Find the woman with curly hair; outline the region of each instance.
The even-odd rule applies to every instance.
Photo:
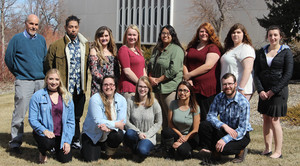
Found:
[[[253,72],[253,67],[255,56],[255,51],[252,45],[251,40],[244,25],[237,23],[231,27],[224,42],[225,48],[225,54],[221,58],[221,78],[226,73],[231,73],[235,75],[237,80],[238,86],[238,91],[244,95],[248,100],[250,100],[254,91],[253,75],[252,70]]]
[[[105,26],[100,26],[102,27],[98,28],[95,34],[93,45],[90,51],[90,54],[88,58],[88,63],[91,73],[92,77],[91,84],[91,96],[99,92],[100,88],[100,83],[105,75],[113,75],[117,78],[118,78],[120,74],[119,67],[119,63],[116,57],[117,52],[117,48],[113,37],[111,29]]]
[[[189,81],[193,86],[196,97],[197,102],[200,107],[201,113],[201,121],[206,121],[206,116],[209,110],[210,105],[213,101],[215,96],[220,90],[219,80],[220,74],[220,69],[219,60],[221,55],[222,47],[212,25],[206,22],[200,25],[195,34],[193,38],[190,42],[187,47],[183,71],[184,75],[183,76],[184,80]]]

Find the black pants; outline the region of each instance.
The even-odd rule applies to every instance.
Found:
[[[188,158],[190,158],[192,153],[192,150],[197,147],[199,142],[197,142],[199,141],[197,133],[193,138],[188,140],[188,141],[183,143],[177,148],[177,152],[179,155],[181,157],[185,159]],[[169,139],[174,138],[174,142],[175,142],[179,139],[179,135],[172,129],[168,127],[163,130],[162,131],[162,135],[163,139]]]
[[[39,152],[44,156],[46,155],[46,151],[50,151],[53,147],[54,149],[55,147],[56,157],[59,162],[65,163],[71,161],[72,161],[72,154],[71,149],[69,153],[65,155],[62,148],[60,150],[61,138],[60,136],[56,136],[56,137],[51,139],[44,136],[40,136],[36,133],[33,130],[33,136],[38,145]]]
[[[216,151],[216,150],[215,146],[218,141],[219,140],[224,136],[228,134],[224,129],[219,130],[213,127],[211,123],[207,121],[205,121],[200,123],[199,131],[200,143],[200,148],[203,148],[208,149],[212,151]],[[245,136],[240,140],[233,140],[229,142],[225,145],[223,149],[222,154],[226,155],[239,154],[242,149],[246,148],[246,147],[250,142],[250,136],[248,131]]]
[[[213,95],[209,97],[204,96],[199,93],[196,93],[196,100],[200,108],[200,115],[201,119],[200,120],[201,122],[206,120],[207,114],[209,112],[210,106],[212,103],[215,97],[215,95]]]
[[[85,101],[86,101],[86,97],[84,93],[77,94],[76,89],[73,95],[74,108],[75,118],[75,134],[73,138],[73,142],[75,141],[79,141],[80,135],[80,118],[82,117],[84,109]]]
[[[111,148],[116,148],[120,145],[124,138],[124,134],[122,130],[116,131],[114,130],[110,132],[106,141],[104,142],[97,142],[95,145],[93,142],[84,132],[82,135],[82,145],[81,154],[84,160],[88,162],[98,160],[101,156],[101,149],[105,148],[105,144]]]

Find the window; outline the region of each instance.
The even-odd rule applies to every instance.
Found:
[[[123,36],[126,29],[128,25],[133,24],[138,25],[141,35],[141,40],[142,44],[154,44],[157,42],[157,38],[159,34],[160,29],[166,24],[170,24],[171,16],[171,10],[172,12],[171,6],[172,0],[117,0],[118,5],[117,31],[117,35],[116,39],[118,39],[117,43],[122,43]]]

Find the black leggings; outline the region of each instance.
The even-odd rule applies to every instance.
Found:
[[[87,136],[84,132],[82,135],[82,145],[81,154],[84,160],[88,162],[94,161],[98,160],[101,156],[101,147],[103,151],[105,147],[105,142],[109,148],[116,148],[122,143],[124,138],[124,134],[122,130],[118,130],[118,132],[114,130],[109,133],[109,134],[106,141],[104,142],[100,142],[98,141],[95,145],[93,142],[90,138],[91,137]]]
[[[62,148],[60,150],[61,138],[60,136],[56,136],[56,137],[51,139],[44,136],[41,136],[37,134],[37,133],[33,131],[33,136],[38,145],[39,152],[44,156],[46,155],[46,151],[50,151],[53,147],[54,149],[55,147],[56,157],[59,162],[65,163],[71,161],[72,161],[72,152],[71,147],[69,153],[65,155]]]
[[[180,156],[185,159],[188,158],[190,158],[192,153],[192,150],[198,146],[198,135],[196,134],[193,138],[188,140],[188,141],[183,143],[177,148],[177,152],[179,155]],[[169,128],[165,128],[162,132],[162,135],[163,139],[171,139],[173,138],[175,143],[179,139],[179,135],[172,129],[168,127]]]

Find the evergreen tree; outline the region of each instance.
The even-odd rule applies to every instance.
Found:
[[[295,40],[299,41],[300,39],[299,31],[300,29],[300,0],[265,0],[267,6],[269,10],[269,14],[267,16],[263,16],[263,18],[257,18],[257,20],[262,27],[267,28],[272,25],[276,25],[280,26],[283,32],[285,33],[286,37],[285,42],[289,42],[295,39]]]

